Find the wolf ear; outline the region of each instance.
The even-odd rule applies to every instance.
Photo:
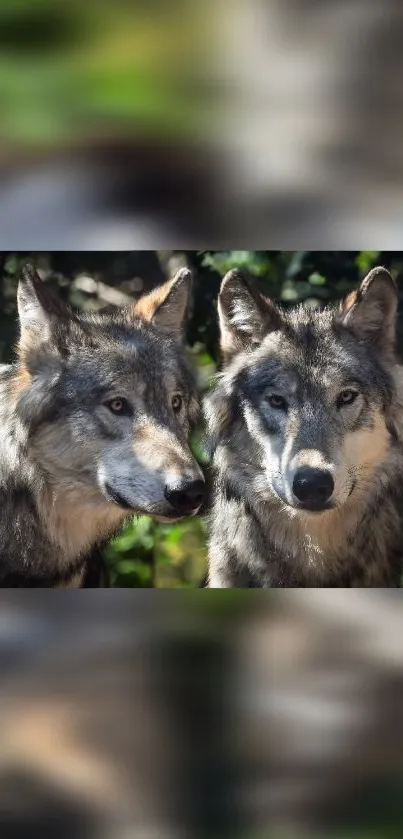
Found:
[[[17,296],[18,310],[21,332],[20,343],[31,347],[44,342],[49,336],[52,324],[59,318],[66,318],[71,314],[68,307],[48,289],[32,266],[27,265],[22,268],[19,282]]]
[[[191,272],[187,269],[180,269],[172,279],[143,297],[136,303],[133,309],[134,314],[153,324],[160,329],[174,337],[180,336],[188,303],[192,277]]]
[[[230,270],[223,279],[219,296],[218,304],[221,338],[221,348],[225,362],[229,361],[237,352],[260,343],[269,332],[281,329],[283,325],[283,319],[280,311],[273,302],[265,298],[253,287],[242,273],[237,270]]]
[[[370,271],[361,284],[359,289],[351,293],[340,305],[342,324],[353,329],[359,337],[374,344],[383,349],[392,349],[395,342],[396,320],[398,301],[398,294],[396,285],[392,277],[384,267],[377,267]]]

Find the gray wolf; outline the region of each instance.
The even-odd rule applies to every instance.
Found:
[[[209,587],[344,587],[399,586],[403,549],[403,377],[395,352],[395,329],[398,298],[394,281],[384,268],[376,268],[364,279],[359,289],[347,297],[337,309],[314,310],[302,307],[284,311],[263,296],[237,271],[229,273],[223,280],[219,298],[219,314],[224,368],[206,405],[216,485],[209,551]]]
[[[95,585],[94,566],[98,560],[97,548],[121,527],[129,514],[148,514],[161,521],[172,521],[197,512],[203,500],[203,476],[189,448],[188,435],[198,416],[198,399],[193,378],[186,362],[180,336],[190,288],[190,274],[186,269],[129,308],[102,313],[75,313],[48,289],[31,267],[24,268],[18,288],[18,308],[21,331],[17,361],[0,371],[0,414],[2,429],[0,448],[0,581],[1,587],[43,587]]]

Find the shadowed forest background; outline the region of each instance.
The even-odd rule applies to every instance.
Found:
[[[75,308],[97,309],[110,305],[125,305],[161,283],[181,265],[189,266],[194,274],[193,292],[187,325],[186,339],[190,361],[196,371],[199,387],[203,393],[209,387],[220,362],[216,302],[222,276],[232,267],[244,267],[251,274],[262,291],[287,307],[300,303],[309,306],[320,306],[333,303],[353,289],[368,270],[376,264],[382,264],[390,270],[402,289],[403,252],[219,251],[136,251],[124,253],[57,252],[53,253],[1,253],[0,258],[0,362],[12,361],[18,330],[16,307],[16,291],[21,264],[28,260],[34,263],[45,281]],[[201,516],[171,525],[159,524],[146,517],[137,518],[106,548],[105,557],[111,572],[112,585],[116,587],[152,587],[161,588],[198,587],[203,584],[206,572],[206,531],[205,516]],[[199,462],[208,474],[209,461],[203,438],[203,428],[194,435],[192,445]],[[401,323],[398,336],[399,348],[403,349],[403,331]]]

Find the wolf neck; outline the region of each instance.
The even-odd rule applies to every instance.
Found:
[[[103,541],[111,537],[125,519],[125,514],[119,508],[105,502],[100,501],[99,497],[87,495],[78,488],[67,490],[56,490],[44,484],[37,496],[36,501],[39,517],[47,533],[50,542],[60,553],[60,558],[67,563],[73,563],[75,559],[80,559],[84,554]]]
[[[267,531],[270,541],[276,549],[293,557],[299,557],[304,556],[304,563],[309,567],[320,566],[334,554],[339,553],[347,536],[352,533],[359,526],[360,514],[359,504],[351,504],[348,509],[335,509],[320,513],[303,513],[286,510],[284,505],[273,497],[264,501],[254,503],[254,512],[263,529]]]
[[[353,504],[347,509],[335,509],[320,513],[299,513],[293,518],[284,513],[280,514],[279,526],[273,525],[273,536],[278,544],[289,545],[292,553],[293,546],[298,546],[298,552],[303,551],[308,567],[317,566],[323,566],[326,560],[334,554],[339,554],[347,537],[355,531],[359,524],[360,516],[358,505]]]
[[[35,512],[34,539],[31,549],[35,551],[35,540],[42,549],[42,560],[43,570],[63,574],[65,568],[73,568],[80,565],[84,556],[95,547],[112,536],[118,529],[127,515],[116,506],[103,501],[99,495],[91,494],[83,487],[57,489],[34,469],[34,480],[31,474],[26,476],[26,490],[31,500],[30,506]],[[15,483],[18,488],[19,476],[15,475]],[[20,490],[16,489],[17,504]]]

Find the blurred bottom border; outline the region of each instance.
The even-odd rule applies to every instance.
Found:
[[[366,837],[403,835],[401,704],[403,697],[403,603],[400,592],[349,590],[159,592],[155,591],[111,590],[72,592],[8,592],[0,595],[0,700],[2,719],[0,734],[0,823],[2,839],[56,835],[60,837],[118,837],[237,836],[247,839],[311,836]]]

